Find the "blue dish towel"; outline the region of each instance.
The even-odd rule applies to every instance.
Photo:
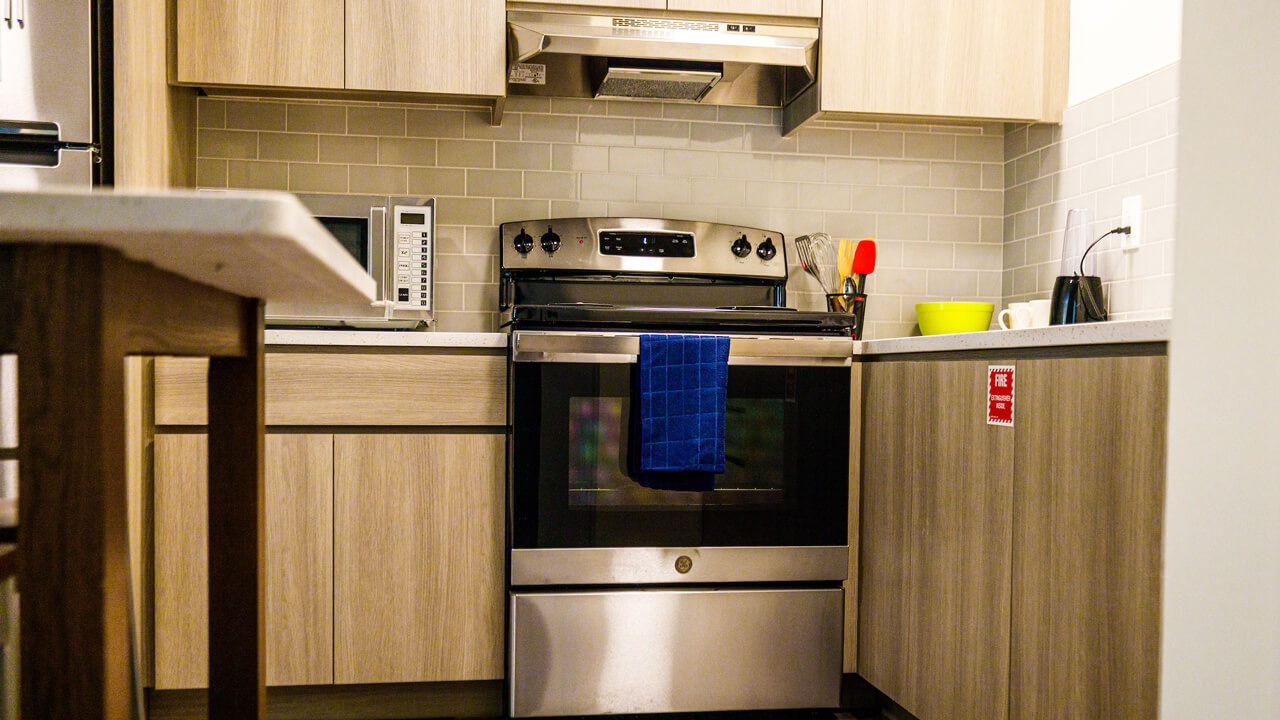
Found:
[[[640,337],[638,369],[641,430],[640,467],[641,472],[690,472],[721,473],[725,471],[725,417],[729,345],[729,337],[686,335],[646,335]]]

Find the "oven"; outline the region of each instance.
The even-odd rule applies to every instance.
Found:
[[[680,275],[669,257],[657,273],[581,273],[589,252],[560,261],[576,268],[566,275],[555,272],[553,256],[504,259],[504,297],[512,299],[510,362],[508,701],[513,717],[830,708],[838,706],[844,625],[842,584],[848,569],[849,409],[852,349],[848,316],[797,312],[775,306],[700,306],[784,297],[782,282],[747,276],[731,247],[738,230],[707,226],[694,234],[700,272]],[[638,472],[637,363],[643,334],[725,334],[729,340],[723,431],[725,472],[658,482]],[[591,230],[564,220],[558,235],[587,238],[609,264],[621,221],[596,219]],[[705,274],[720,249],[737,277]],[[513,240],[523,229],[503,226],[504,240]],[[636,240],[636,253],[654,245]]]

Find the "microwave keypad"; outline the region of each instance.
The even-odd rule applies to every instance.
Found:
[[[428,219],[431,208],[397,208],[395,212],[396,276],[396,292],[395,299],[398,304],[429,310],[432,304],[431,262],[432,250],[431,224]]]

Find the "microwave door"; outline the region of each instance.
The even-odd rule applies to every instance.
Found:
[[[93,142],[93,101],[94,66],[92,32],[92,4],[90,0],[64,0],[57,2],[39,2],[32,0],[0,0],[0,188],[12,189],[45,187],[54,185],[90,187],[93,176],[93,154],[85,151],[54,150],[56,161],[32,162],[31,148],[49,147],[48,142],[88,146]],[[41,131],[32,135],[33,125]]]

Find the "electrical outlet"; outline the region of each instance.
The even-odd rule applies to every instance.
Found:
[[[1142,243],[1142,195],[1125,197],[1122,202],[1122,211],[1121,226],[1130,226],[1131,232],[1121,236],[1121,248],[1127,252],[1136,251]]]

